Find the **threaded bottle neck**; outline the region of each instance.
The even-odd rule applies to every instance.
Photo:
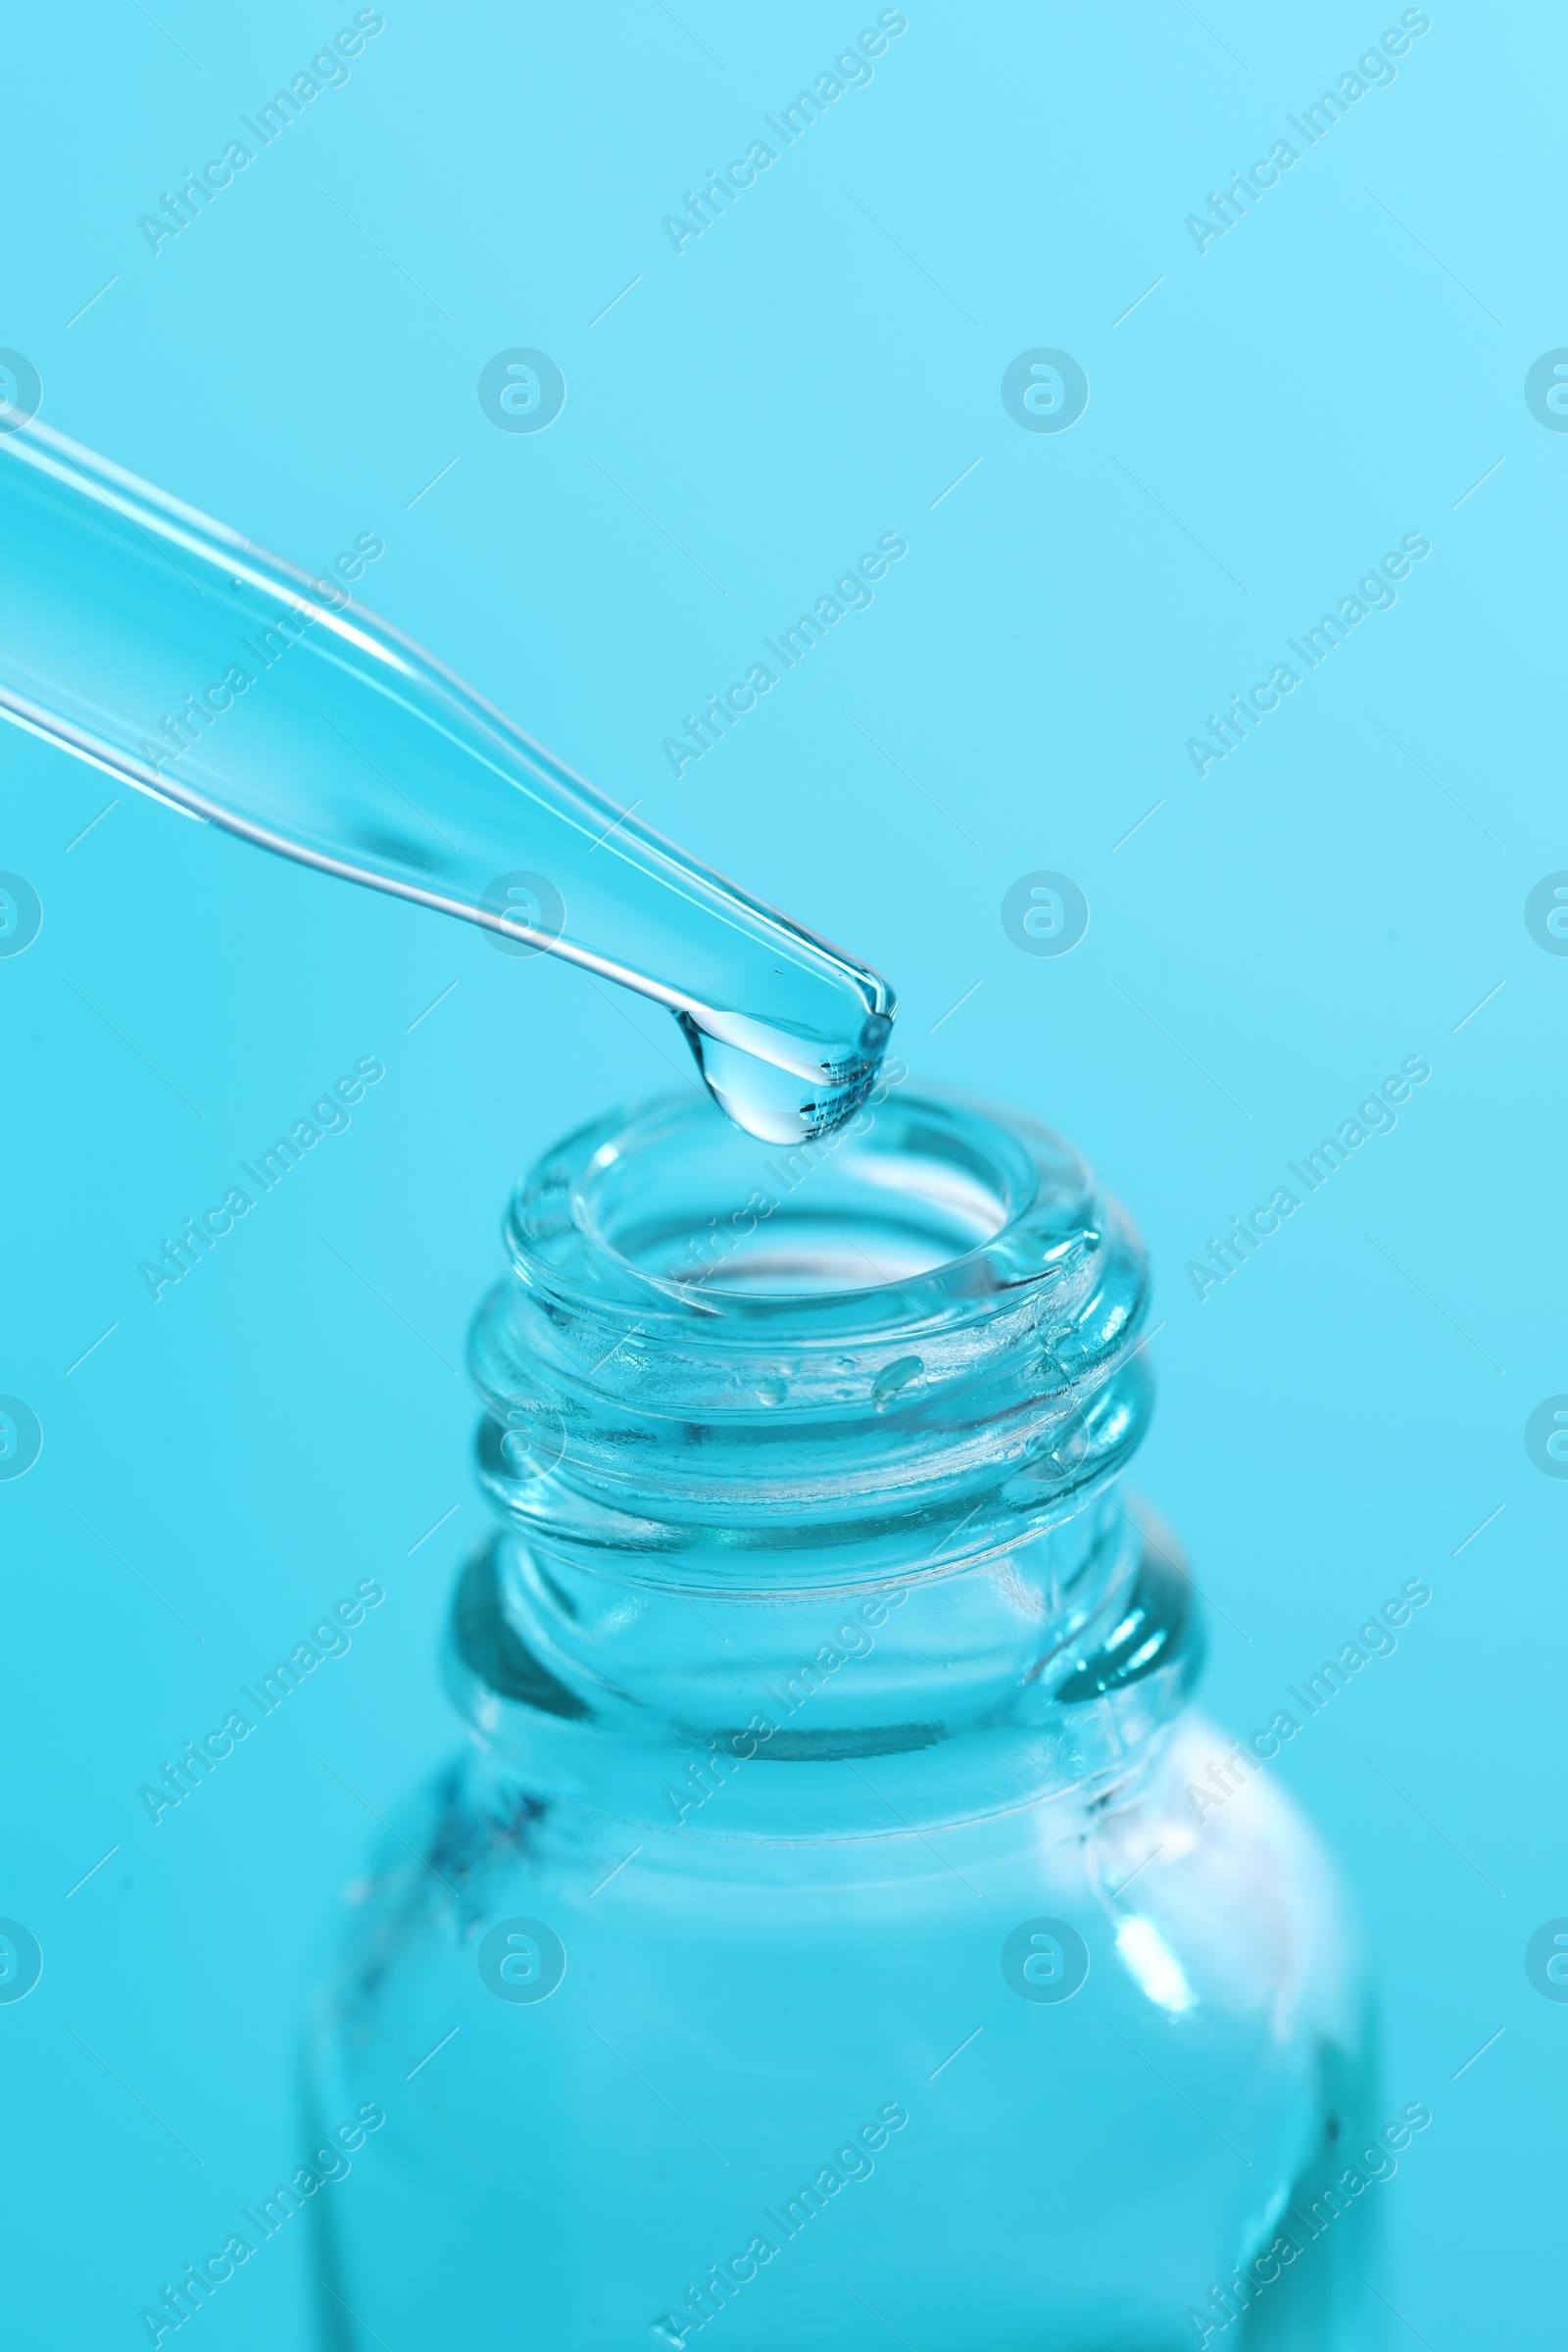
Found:
[[[699,1103],[663,1102],[588,1127],[549,1155],[514,1198],[505,1228],[513,1266],[476,1317],[469,1354],[486,1411],[477,1442],[481,1478],[508,1529],[468,1571],[455,1615],[452,1668],[459,1702],[506,1767],[647,1825],[773,1836],[887,1826],[887,1797],[910,1820],[995,1810],[1057,1788],[1100,1802],[1180,1706],[1196,1670],[1186,1585],[1167,1543],[1150,1538],[1115,1487],[1146,1423],[1151,1396],[1138,1337],[1148,1300],[1147,1260],[1130,1226],[1061,1141],[1031,1123],[900,1089],[895,1072],[838,1139],[771,1155]]]
[[[1147,1260],[1130,1225],[1067,1147],[1041,1127],[884,1084],[839,1137],[775,1154],[726,1127],[703,1102],[667,1102],[586,1129],[549,1155],[515,1195],[505,1226],[513,1270],[482,1308],[472,1332],[470,1360],[487,1411],[478,1446],[482,1481],[504,1515],[547,1551],[599,1559],[614,1575],[710,1591],[809,1589],[935,1564],[950,1572],[1060,1526],[1125,1466],[1147,1421],[1151,1394],[1137,1340],[1149,1297]]]

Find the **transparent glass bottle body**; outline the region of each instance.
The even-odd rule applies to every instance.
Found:
[[[1200,1633],[1175,1545],[1120,1484],[1147,1418],[1146,1259],[1124,1217],[1046,1130],[884,1084],[841,1137],[771,1158],[700,1103],[662,1104],[572,1137],[518,1190],[506,1222],[512,1269],[474,1322],[480,1474],[503,1523],[459,1581],[447,1670],[472,1744],[399,1823],[356,1895],[312,2033],[312,2120],[322,2130],[372,2100],[388,2119],[356,2173],[320,2209],[323,2343],[348,2346],[361,2323],[395,2346],[669,2347],[714,2331],[736,2352],[908,2343],[917,2352],[1225,2344],[1321,2352],[1364,2344],[1365,2208],[1332,2219],[1317,2200],[1370,2122],[1365,2011],[1341,1897],[1316,1841],[1262,1770],[1209,1807],[1189,1796],[1233,1744],[1189,1709]]]

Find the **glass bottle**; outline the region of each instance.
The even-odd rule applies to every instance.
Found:
[[[514,1195],[504,1227],[511,1268],[473,1323],[479,1475],[502,1523],[459,1580],[447,1671],[472,1745],[402,1818],[356,1895],[311,2037],[311,2124],[321,2136],[369,2108],[384,2119],[341,2187],[318,2196],[326,2346],[548,2345],[551,2352],[668,2352],[711,2331],[730,2352],[884,2352],[891,2335],[918,2352],[1133,2351],[1208,2343],[1320,2352],[1367,2342],[1367,2201],[1324,2195],[1367,2126],[1368,2029],[1341,1895],[1317,1843],[1262,1766],[1188,1708],[1202,1642],[1175,1543],[1120,1484],[1149,1413],[1146,1255],[1127,1220],[1061,1140],[1021,1118],[909,1091],[898,1067],[831,1140],[771,1153],[693,1097],[604,1119],[551,1152]]]

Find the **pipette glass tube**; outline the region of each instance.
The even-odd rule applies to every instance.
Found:
[[[309,574],[35,421],[0,436],[0,713],[187,814],[337,876],[407,898],[564,957],[667,1006],[685,1033],[711,1095],[741,1127],[768,1141],[792,1142],[829,1133],[851,1115],[872,1083],[892,1026],[894,993],[877,973],[739,889],[617,808],[418,647],[362,608],[339,581]]]

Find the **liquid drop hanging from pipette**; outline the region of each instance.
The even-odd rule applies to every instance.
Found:
[[[871,1087],[893,1024],[895,995],[880,975],[703,866],[597,792],[418,647],[359,606],[337,581],[311,575],[35,421],[0,435],[0,713],[171,806],[302,862],[466,919],[564,957],[666,1005],[684,1031],[711,1096],[740,1127],[769,1142],[794,1142],[832,1132]]]

